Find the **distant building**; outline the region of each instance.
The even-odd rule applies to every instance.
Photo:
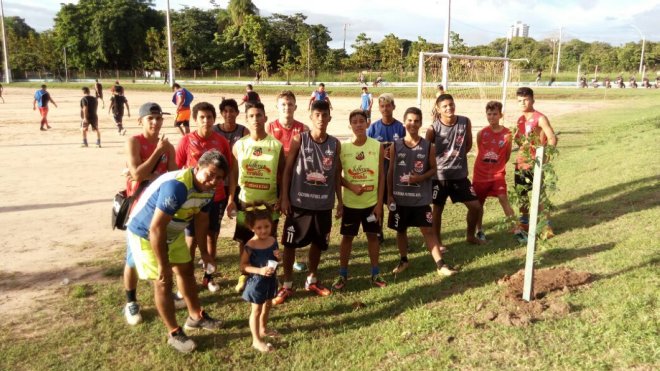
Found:
[[[518,37],[528,37],[529,31],[529,25],[525,24],[524,25],[521,21],[517,21],[516,24],[512,25],[509,31],[509,35],[508,36],[509,38]]]

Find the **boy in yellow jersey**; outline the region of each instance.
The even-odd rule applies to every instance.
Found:
[[[276,238],[280,202],[277,184],[281,184],[284,167],[284,155],[281,143],[272,136],[266,133],[265,126],[267,119],[263,103],[255,103],[247,106],[246,113],[246,121],[250,134],[238,140],[232,148],[233,159],[232,163],[237,165],[230,168],[230,174],[229,196],[226,210],[228,218],[232,218],[232,212],[238,209],[234,238],[239,244],[240,255],[242,255],[245,243],[255,235],[245,224],[245,208],[247,203],[262,202],[271,205],[274,209],[272,234]],[[235,289],[239,293],[244,289],[247,276],[241,275]],[[237,204],[233,201],[237,186],[240,187]]]
[[[342,238],[340,246],[340,262],[339,275],[333,283],[334,290],[340,290],[345,287],[348,276],[348,267],[353,241],[358,232],[361,224],[368,240],[368,252],[371,264],[372,283],[378,287],[385,287],[387,284],[380,274],[379,265],[379,252],[380,248],[378,240],[379,224],[383,214],[384,172],[382,172],[384,157],[383,145],[376,140],[368,137],[366,132],[369,125],[366,111],[359,109],[351,112],[349,116],[350,127],[354,135],[348,142],[342,143],[340,156],[343,172],[341,181],[343,186],[343,200],[344,206],[340,231]]]

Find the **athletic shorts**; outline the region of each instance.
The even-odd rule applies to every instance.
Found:
[[[380,232],[378,221],[367,221],[368,217],[373,214],[374,206],[362,209],[351,208],[344,206],[341,222],[340,234],[344,236],[357,236],[361,224],[364,233],[372,233],[376,234]]]
[[[38,107],[40,114],[42,117],[46,117],[48,113],[49,110],[48,107]]]
[[[209,226],[208,228],[209,232],[219,232],[220,228],[220,216],[219,212],[220,208],[220,203],[223,201],[211,201],[209,204],[208,217],[209,215]],[[194,237],[195,233],[194,224],[194,218],[185,229],[185,235],[190,237]]]
[[[245,224],[245,211],[239,210],[237,213],[235,230],[233,240],[238,242],[244,245],[255,235]],[[277,230],[279,219],[279,213],[274,211],[272,215],[273,223],[271,234],[275,239],[277,236]]]
[[[505,179],[500,179],[496,180],[483,182],[473,182],[472,186],[476,194],[479,201],[483,204],[487,197],[496,197],[507,194],[507,185]]]
[[[119,124],[123,122],[123,114],[113,114],[113,119],[115,123]]]
[[[154,252],[151,245],[150,241],[146,239],[127,231],[127,237],[132,256],[140,279],[148,280],[154,280],[158,278],[158,263]],[[191,258],[189,250],[185,242],[185,238],[182,232],[174,241],[168,244],[168,259],[170,264],[183,264],[191,262]]]
[[[430,205],[422,206],[405,206],[397,205],[395,211],[390,211],[388,221],[388,227],[398,232],[405,232],[408,227],[431,227],[433,219]]]
[[[182,125],[188,127],[189,127],[189,123],[191,115],[191,113],[190,108],[182,108],[177,114],[175,120],[175,126],[178,127]]]
[[[126,235],[126,252],[125,265],[131,268],[135,268],[135,263],[132,255],[131,250],[129,243],[128,232]]]
[[[524,197],[527,196],[528,192],[531,192],[533,185],[533,170],[515,170],[514,175],[514,183],[516,187],[520,186],[524,187],[520,193],[520,195]],[[541,187],[541,193],[543,194],[545,188]]]
[[[477,200],[477,196],[468,178],[462,178],[464,179],[450,180],[433,180],[433,204],[443,206],[445,205],[447,197],[451,198],[452,203],[462,203]]]
[[[313,243],[323,251],[327,250],[329,245],[330,232],[332,224],[332,210],[308,210],[291,206],[292,213],[286,217],[283,231],[282,244],[288,248],[301,248]]]
[[[81,128],[86,129],[90,126],[91,126],[93,131],[97,131],[98,129],[98,118],[96,118],[92,119],[87,121],[89,122],[85,123],[85,122],[81,120]]]

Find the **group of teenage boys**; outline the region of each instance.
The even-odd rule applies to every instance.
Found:
[[[141,321],[136,292],[137,277],[153,280],[156,307],[169,332],[168,343],[181,352],[192,351],[194,344],[177,324],[173,309],[185,306],[190,314],[183,328],[216,330],[221,324],[201,309],[195,283],[193,263],[196,251],[200,251],[204,273],[202,285],[213,292],[219,290],[212,280],[220,221],[225,216],[237,219],[233,238],[241,251],[255,233],[245,225],[246,208],[253,202],[267,203],[274,209],[272,235],[277,236],[279,214],[286,216],[281,233],[283,277],[282,286],[272,300],[272,305],[280,305],[293,296],[293,269],[297,249],[308,246],[308,272],[303,289],[321,296],[331,296],[331,289],[321,284],[317,273],[322,253],[328,249],[333,216],[341,218],[339,274],[332,284],[333,290],[342,290],[348,282],[348,266],[353,242],[361,225],[367,237],[372,285],[383,288],[388,284],[380,273],[379,258],[385,209],[389,209],[388,227],[395,231],[400,260],[393,272],[399,274],[409,267],[407,228],[419,227],[440,277],[457,273],[441,256],[446,250],[440,236],[441,218],[446,199],[466,204],[468,211],[467,242],[475,244],[485,244],[485,235],[480,228],[486,196],[497,196],[507,216],[515,216],[506,197],[505,166],[511,153],[512,134],[500,124],[503,107],[497,102],[489,102],[485,110],[489,125],[477,134],[478,154],[472,183],[468,178],[467,155],[472,146],[471,121],[457,114],[453,97],[448,94],[438,95],[433,113],[433,123],[421,137],[422,112],[413,106],[405,111],[402,123],[394,118],[395,103],[392,94],[382,94],[377,101],[382,118],[370,125],[366,111],[358,109],[348,115],[353,138],[343,143],[326,131],[332,119],[330,101],[316,98],[310,104],[310,127],[295,120],[296,98],[290,90],[277,95],[278,119],[269,123],[262,102],[247,103],[244,126],[237,123],[240,108],[234,99],[223,100],[219,107],[223,123],[216,124],[216,109],[211,103],[201,102],[192,107],[191,117],[198,129],[184,136],[175,149],[160,133],[164,114],[157,103],[146,103],[140,107],[138,120],[143,132],[129,138],[126,145],[128,169],[127,190],[134,192],[142,181],[151,180],[131,212],[127,230],[127,253],[124,277],[127,302],[123,312],[129,324],[135,325]],[[547,118],[533,108],[533,91],[522,87],[518,92],[518,100],[523,110],[516,135],[522,152],[533,152],[534,145],[556,145],[556,138]],[[529,187],[532,166],[527,157],[520,154],[516,160],[516,183]],[[522,240],[524,226],[516,224],[513,232]],[[178,293],[173,294],[172,272],[177,274]]]

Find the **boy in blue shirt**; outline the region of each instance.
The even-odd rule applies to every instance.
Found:
[[[371,113],[373,102],[373,98],[372,94],[368,92],[368,88],[365,86],[362,87],[361,102],[360,109],[364,111],[366,115],[367,120],[367,124],[371,124]]]

